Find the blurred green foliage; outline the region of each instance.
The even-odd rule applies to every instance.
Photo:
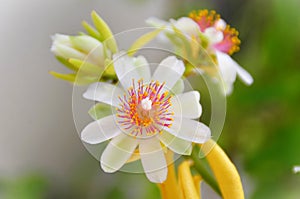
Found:
[[[20,177],[16,179],[6,179],[8,180],[2,179],[0,182],[0,198],[7,199],[37,199],[46,198],[47,193],[48,183],[47,179],[42,176],[35,174],[31,175],[28,175]]]

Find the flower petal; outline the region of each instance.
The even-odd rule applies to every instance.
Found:
[[[179,94],[183,92],[184,90],[184,81],[181,79],[179,79],[175,84],[171,90],[171,92],[175,94]]]
[[[192,151],[192,143],[189,141],[188,141],[178,138],[171,134],[165,131],[162,132],[162,133],[158,135],[158,137],[162,143],[172,150],[178,154],[185,155],[190,155]]]
[[[198,25],[195,21],[190,18],[186,17],[182,17],[177,20],[171,20],[171,23],[179,30],[183,33],[187,34],[189,37],[194,36],[198,36],[200,32],[200,29]]]
[[[247,71],[237,64],[236,67],[237,73],[240,78],[245,84],[250,85],[253,83],[253,79],[252,77]]]
[[[233,85],[232,85],[236,79],[236,75],[238,74],[238,75],[245,84],[250,85],[253,83],[253,79],[251,75],[236,62],[228,55],[219,51],[216,52],[218,63],[223,80],[225,84],[225,89],[227,94],[230,94],[232,90]]]
[[[162,82],[160,83],[165,82],[165,87],[169,89],[169,90],[173,88],[173,87],[183,74],[185,69],[184,63],[180,60],[178,59],[174,56],[170,56],[166,58],[159,64],[152,77],[152,80]]]
[[[234,81],[235,83],[237,71],[236,73],[236,67],[234,62],[229,55],[226,54],[218,51],[216,52],[218,63],[218,64],[222,78],[223,81],[226,94],[230,94],[232,91]]]
[[[113,114],[109,116],[105,117],[93,122],[89,124],[82,130],[81,135],[81,139],[85,142],[91,144],[97,144],[103,142],[116,136],[120,134],[120,130],[118,126],[117,127]]]
[[[171,102],[172,106],[170,107],[170,111],[173,112],[174,112],[175,116],[182,117],[180,116],[188,118],[195,119],[200,117],[202,113],[202,107],[200,103],[200,93],[197,91],[191,91],[181,94],[177,95],[171,98]]]
[[[150,69],[149,65],[146,59],[142,56],[134,57],[129,57],[125,52],[121,52],[117,54],[116,53],[113,57],[114,61],[114,67],[119,80],[122,85],[125,89],[127,89],[132,86],[132,79],[136,80],[143,79],[145,83],[149,82],[151,76]]]
[[[189,119],[174,117],[174,120],[171,127],[169,128],[165,128],[166,131],[179,138],[189,141],[197,143],[203,143],[207,141],[207,140],[211,138],[211,132],[209,128],[204,124],[200,122]]]
[[[60,56],[66,59],[73,58],[82,60],[85,59],[86,55],[79,51],[73,48],[63,44],[57,43],[57,44],[53,45],[55,44],[52,45],[51,50],[55,55]]]
[[[139,148],[141,159],[142,164],[147,177],[152,182],[157,183],[161,183],[165,181],[167,176],[167,165],[164,154],[161,147],[159,140],[155,138],[150,138],[152,139],[141,140],[139,146]]]
[[[104,171],[108,173],[112,173],[120,169],[127,161],[129,159],[136,148],[138,143],[137,140],[129,136],[124,134],[120,134],[120,135],[112,139],[112,140],[105,149],[101,157],[101,166]]]
[[[101,102],[114,106],[119,106],[120,100],[119,102],[118,96],[123,96],[125,92],[125,91],[118,87],[108,83],[99,82],[101,83],[95,83],[90,85],[87,90],[83,95],[83,97],[87,99]]]

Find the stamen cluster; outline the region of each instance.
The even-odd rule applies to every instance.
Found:
[[[151,135],[161,132],[161,128],[166,127],[171,127],[173,119],[172,117],[173,113],[168,110],[171,105],[171,95],[169,95],[168,91],[162,92],[163,88],[165,84],[161,83],[152,81],[148,84],[144,84],[142,79],[137,81],[137,87],[134,80],[132,80],[132,87],[129,88],[127,92],[123,97],[119,97],[120,102],[120,106],[117,110],[118,123],[123,127],[125,131],[130,132],[130,134],[134,136]]]
[[[238,37],[239,34],[237,30],[224,22],[225,21],[220,18],[220,15],[215,12],[217,11],[211,10],[213,11],[204,10],[200,10],[198,11],[194,11],[189,14],[189,17],[195,21],[198,25],[201,31],[202,32],[203,32],[208,28],[213,27],[222,32],[223,34],[223,40],[220,42],[214,45],[214,47],[218,49],[220,51],[228,54],[231,55],[236,52],[240,50],[239,46],[241,42],[239,38]]]

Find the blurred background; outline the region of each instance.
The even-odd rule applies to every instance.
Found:
[[[50,36],[56,33],[75,34],[83,30],[80,24],[82,20],[89,20],[91,11],[96,10],[110,26],[114,33],[145,26],[144,20],[152,15],[163,19],[176,18],[188,14],[191,10],[207,8],[216,10],[225,20],[239,31],[242,42],[241,51],[233,56],[241,65],[251,73],[255,80],[253,86],[247,87],[237,80],[232,96],[228,96],[228,105],[226,122],[219,143],[233,160],[241,174],[247,199],[300,199],[300,175],[292,173],[292,167],[300,163],[300,64],[299,60],[300,46],[300,0],[246,0],[242,1],[228,0],[188,0],[184,1],[168,0],[90,0],[54,0],[50,1],[30,0],[14,0],[8,1],[0,0],[0,46],[1,66],[0,81],[1,85],[0,124],[0,198],[11,199],[69,198],[80,199],[85,198],[118,199],[139,198],[152,199],[160,197],[156,185],[149,183],[144,175],[130,175],[120,172],[108,175],[102,172],[97,161],[85,149],[77,134],[72,117],[72,85],[56,79],[48,74],[48,70],[65,71],[50,52],[51,41]],[[207,189],[206,198],[218,198],[211,191]]]

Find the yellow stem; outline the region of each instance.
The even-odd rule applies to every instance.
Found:
[[[196,186],[195,186],[193,177],[190,171],[190,164],[188,161],[184,161],[183,164],[182,162],[178,168],[179,180],[183,191],[184,199],[199,199],[199,195]]]
[[[173,162],[173,152],[172,152],[168,150],[166,157],[168,165],[168,173],[166,181],[158,185],[161,191],[162,199],[183,199],[181,191],[178,186],[175,172],[175,168]]]
[[[202,179],[203,178],[199,175],[195,175],[194,177],[193,175],[193,179],[196,190],[198,195],[199,199],[201,199],[201,191],[200,193],[201,188],[200,183]]]
[[[216,144],[213,140],[209,140],[209,141],[204,144],[203,144],[201,149],[204,154],[207,154],[206,157],[215,176],[220,188],[223,198],[224,199],[244,199],[244,194],[242,184],[237,169],[219,145]]]

